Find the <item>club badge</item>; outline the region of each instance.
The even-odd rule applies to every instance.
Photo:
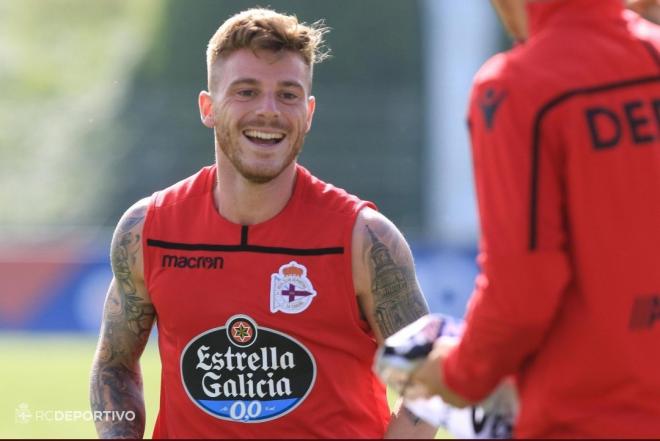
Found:
[[[271,275],[270,310],[274,313],[278,311],[290,314],[295,314],[303,311],[308,308],[316,294],[311,282],[307,276],[307,269],[294,261],[279,267],[279,272]]]

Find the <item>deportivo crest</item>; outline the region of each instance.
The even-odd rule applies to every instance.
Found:
[[[314,289],[310,280],[307,276],[307,268],[294,261],[279,267],[279,272],[272,274],[271,279],[270,308],[273,313],[280,311],[290,314],[300,313],[308,308],[317,293]]]
[[[229,318],[224,326],[208,330],[192,338],[181,353],[181,374],[183,386],[191,400],[202,410],[215,418],[242,423],[260,423],[278,418],[292,411],[304,401],[314,386],[316,375],[316,363],[310,351],[299,341],[277,330],[259,326],[250,316],[236,315]]]

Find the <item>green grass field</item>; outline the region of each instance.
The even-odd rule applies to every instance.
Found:
[[[96,343],[95,336],[37,334],[0,334],[0,438],[96,438],[93,421],[36,421],[37,411],[57,410],[62,411],[89,411],[88,388],[89,374]],[[160,366],[155,341],[150,341],[141,362],[144,377],[147,420],[145,435],[151,436],[157,410],[160,378]],[[21,404],[26,404],[32,416],[23,424],[17,416]]]
[[[96,438],[93,422],[80,418],[76,421],[66,421],[65,411],[70,411],[70,420],[76,419],[74,411],[89,411],[88,390],[89,374],[96,341],[94,336],[37,334],[14,334],[0,333],[0,438]],[[142,365],[147,416],[145,435],[149,438],[152,432],[158,405],[160,374],[160,363],[155,342],[152,337],[142,358]],[[37,412],[48,416],[37,422]],[[45,413],[50,410],[59,411],[58,415]],[[53,416],[61,421],[45,421]],[[390,403],[396,398],[390,394]]]

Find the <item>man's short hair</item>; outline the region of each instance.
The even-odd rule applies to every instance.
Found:
[[[227,56],[237,50],[245,48],[249,49],[256,53],[257,50],[266,50],[277,52],[288,50],[300,54],[312,73],[314,63],[319,63],[328,57],[329,52],[324,46],[324,35],[330,30],[324,24],[323,19],[309,25],[303,22],[299,22],[296,16],[282,14],[267,8],[253,8],[241,12],[231,17],[224,22],[210,39],[206,53],[208,78],[210,88],[212,67],[219,58]]]

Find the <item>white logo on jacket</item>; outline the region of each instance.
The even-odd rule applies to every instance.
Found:
[[[307,276],[307,270],[305,266],[301,265],[294,261],[292,261],[287,264],[280,266],[278,273],[271,274],[270,309],[272,313],[279,311],[290,314],[300,313],[308,308],[316,294],[311,282]]]

